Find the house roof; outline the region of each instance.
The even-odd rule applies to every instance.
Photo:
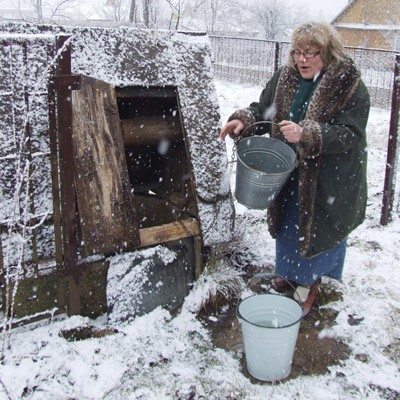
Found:
[[[333,23],[343,15],[348,10],[351,5],[355,0],[349,0],[348,3],[339,13],[334,19],[332,22]]]

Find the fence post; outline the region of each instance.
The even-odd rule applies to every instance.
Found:
[[[387,157],[385,178],[383,196],[383,201],[381,213],[381,219],[380,221],[381,225],[386,225],[391,218],[391,214],[393,206],[393,191],[396,169],[397,159],[399,122],[400,104],[400,54],[396,54],[395,62],[391,111],[389,134]]]
[[[276,72],[277,71],[279,67],[280,53],[280,44],[281,43],[277,42],[275,44],[275,51],[274,68],[274,72]]]

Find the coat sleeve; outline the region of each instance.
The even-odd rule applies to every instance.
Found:
[[[366,147],[366,129],[370,107],[370,101],[368,92],[363,82],[361,80],[358,88],[346,105],[333,120],[331,124],[322,124],[322,143],[321,154],[332,154],[341,153],[347,151],[356,145],[362,148]]]
[[[280,75],[281,70],[277,71],[267,83],[266,86],[262,91],[259,97],[259,102],[252,102],[247,108],[238,110],[233,113],[229,118],[228,121],[235,119],[241,120],[245,124],[245,129],[252,124],[256,122],[268,120],[272,120],[274,116],[275,111],[273,105],[274,98],[276,86]],[[266,133],[262,130],[258,130],[257,134],[261,134]]]
[[[282,68],[275,72],[271,79],[267,82],[266,86],[261,93],[258,102],[252,102],[248,108],[252,113],[254,117],[256,122],[268,120],[272,120],[274,116],[276,111],[273,104],[277,85],[282,69]]]
[[[370,104],[369,95],[364,83],[361,80],[357,89],[353,95],[346,104],[331,121],[325,123],[321,123],[308,119],[301,121],[300,124],[304,130],[304,141],[298,145],[299,155],[303,158],[307,158],[320,155],[336,154],[346,152],[355,146],[362,148],[366,147],[366,135],[365,131],[368,119]]]

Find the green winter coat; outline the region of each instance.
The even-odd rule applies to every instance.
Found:
[[[299,221],[302,240],[301,247],[302,256],[311,257],[333,247],[347,237],[349,233],[362,223],[365,217],[367,194],[367,154],[366,131],[370,105],[368,92],[354,63],[349,59],[342,63],[334,66],[325,71],[312,95],[305,117],[299,124],[303,127],[304,141],[298,144],[297,149],[299,180]],[[260,95],[259,102],[251,104],[248,109],[235,112],[229,119],[241,118],[246,127],[252,123],[270,118],[277,123],[288,118],[288,114],[300,76],[297,70],[284,66],[274,75]],[[285,187],[268,210],[268,226],[272,237],[276,237],[280,221],[282,199],[285,195]],[[285,140],[277,127],[273,124],[270,136]]]

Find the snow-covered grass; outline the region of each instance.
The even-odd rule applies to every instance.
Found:
[[[277,400],[298,399],[328,400],[349,399],[398,399],[400,395],[400,272],[400,222],[398,213],[393,213],[393,221],[384,227],[379,224],[385,170],[389,112],[372,108],[368,126],[369,142],[369,191],[368,214],[365,223],[351,234],[342,283],[335,283],[343,294],[343,299],[329,306],[337,310],[338,314],[333,334],[345,341],[352,350],[349,358],[342,363],[330,368],[329,373],[319,376],[304,376],[273,385],[252,384],[241,372],[240,362],[241,354],[236,351],[229,352],[213,346],[210,334],[196,317],[196,312],[207,297],[230,287],[239,290],[240,285],[235,272],[227,273],[224,265],[210,269],[199,279],[186,299],[181,311],[175,316],[160,308],[129,323],[111,326],[119,332],[102,337],[70,342],[60,335],[61,331],[77,327],[96,325],[99,329],[107,326],[106,316],[93,321],[83,317],[60,318],[13,330],[9,337],[1,336],[4,358],[0,367],[0,399],[64,400],[131,399],[159,400],[166,399],[273,399]],[[235,245],[247,250],[259,260],[271,264],[274,258],[274,244],[267,232],[264,211],[251,211],[237,205],[238,218],[237,231],[241,239]],[[236,109],[247,105],[258,98],[261,87],[217,81],[216,86],[221,109],[222,123]],[[350,324],[348,320],[350,315],[359,320],[360,324]],[[227,148],[229,157],[233,145],[228,140]],[[394,202],[397,208],[399,199],[397,195]]]

